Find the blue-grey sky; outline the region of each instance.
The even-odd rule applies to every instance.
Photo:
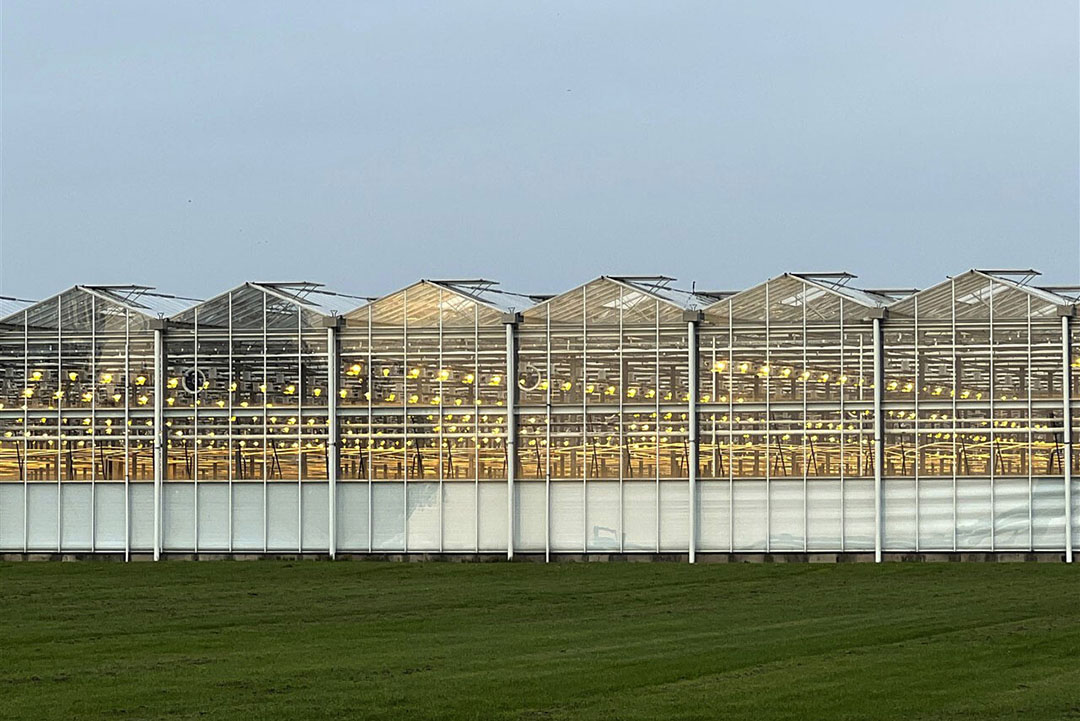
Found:
[[[37,298],[76,283],[141,283],[203,298],[246,280],[314,280],[356,294],[382,295],[420,278],[490,277],[512,290],[558,292],[600,274],[668,274],[709,289],[746,287],[785,270],[852,270],[867,287],[924,286],[971,267],[1040,267],[1050,283],[1080,283],[1080,149],[1078,145],[1078,10],[1076,0],[845,2],[366,2],[53,2],[2,0],[2,293]]]

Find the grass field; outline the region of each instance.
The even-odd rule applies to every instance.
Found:
[[[435,718],[588,719],[907,719],[1080,718],[1080,566],[1031,564],[742,565],[626,564],[285,563],[286,562],[34,563],[0,564],[0,718],[53,719]]]

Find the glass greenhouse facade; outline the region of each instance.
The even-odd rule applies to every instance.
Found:
[[[422,281],[379,299],[341,294],[312,283],[247,283],[203,302],[138,286],[77,286],[40,302],[0,297],[0,554],[179,554],[491,554],[545,558],[589,554],[660,554],[689,559],[718,554],[857,554],[868,559],[915,553],[1050,553],[1070,559],[1080,544],[1080,454],[1072,450],[1080,409],[1080,328],[1075,318],[1079,288],[1038,288],[1034,271],[971,270],[924,290],[859,290],[848,273],[785,274],[740,292],[687,292],[665,277],[601,277],[557,296],[516,295],[486,280]]]

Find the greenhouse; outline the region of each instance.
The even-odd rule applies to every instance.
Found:
[[[742,291],[687,290],[665,276],[603,276],[555,296],[510,292],[489,279],[424,280],[382,297],[337,292],[311,282],[248,282],[205,301],[141,286],[79,285],[42,300],[0,297],[0,553],[13,556],[107,554],[127,559],[300,554],[335,557],[469,555],[513,558],[646,557],[696,560],[784,555],[884,560],[916,554],[1045,554],[1071,561],[1080,541],[1080,459],[1072,444],[1080,416],[1079,287],[1041,287],[1033,270],[971,270],[924,289],[858,289],[850,273],[785,273]]]

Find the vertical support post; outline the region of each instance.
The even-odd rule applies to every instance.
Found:
[[[516,468],[516,440],[518,423],[516,405],[517,385],[517,364],[516,327],[521,317],[519,313],[508,313],[503,316],[506,332],[506,376],[507,442],[507,560],[513,560],[515,531],[514,518],[514,484]]]
[[[234,346],[233,337],[233,290],[227,293],[228,322],[227,327],[227,344],[228,350],[226,358],[228,364],[227,379],[229,392],[227,405],[229,426],[228,438],[226,447],[227,455],[226,465],[228,469],[228,507],[229,519],[228,528],[229,538],[228,549],[230,554],[235,553],[235,511],[235,482],[239,471],[235,458],[238,440],[235,436],[236,432],[233,422],[233,405],[235,398],[235,394],[232,390],[235,379],[235,369],[233,359],[233,350]]]
[[[98,375],[97,362],[97,351],[98,347],[96,335],[97,323],[97,296],[91,298],[92,319],[91,324],[91,354],[90,358],[91,368],[91,427],[95,432],[97,428],[97,420],[96,407]],[[91,553],[96,552],[97,544],[97,525],[96,492],[98,463],[96,459],[97,451],[97,445],[100,441],[92,437],[90,441],[91,449],[91,481],[90,514],[91,542],[90,549]],[[125,385],[129,382],[125,373]],[[104,474],[104,463],[101,470]],[[125,359],[128,354],[125,350]]]
[[[338,332],[343,319],[339,316],[333,316],[325,320],[327,328],[327,397],[328,431],[327,443],[328,485],[328,553],[332,560],[336,558],[337,543],[336,486],[339,473],[339,429],[338,422],[339,376],[340,372]]]
[[[1062,328],[1063,400],[1063,463],[1065,495],[1065,560],[1069,563],[1073,562],[1072,505],[1072,434],[1071,403],[1071,327],[1072,317],[1075,312],[1075,306],[1068,306],[1060,309]]]
[[[304,382],[304,356],[302,339],[303,333],[303,311],[297,304],[296,312],[297,328],[296,326],[297,349],[296,353],[297,371],[298,420],[302,429],[305,418],[303,402],[306,392],[306,386]],[[301,555],[304,551],[304,507],[303,480],[306,469],[303,451],[298,448],[297,461],[297,476],[296,480],[297,500],[297,553]],[[328,534],[328,548],[330,543]],[[327,471],[329,480],[329,468]]]
[[[57,435],[56,452],[57,465],[56,484],[57,501],[56,508],[56,551],[59,555],[62,551],[63,490],[64,444],[62,437],[64,403],[62,395],[56,402]],[[63,296],[59,295],[57,299],[57,343],[56,347],[57,375],[58,391],[62,386],[62,372],[64,367],[63,354]]]
[[[697,404],[699,395],[698,380],[698,354],[697,325],[703,316],[700,310],[686,310],[682,315],[687,324],[688,393],[688,444],[689,448],[687,461],[689,482],[688,495],[688,563],[696,563],[697,531],[697,494],[698,452],[698,421]]]
[[[544,470],[545,485],[544,504],[545,552],[545,563],[550,562],[551,550],[551,451],[552,445],[551,441],[552,393],[550,381],[545,391],[545,422],[544,426],[545,436],[544,445],[545,449]],[[545,311],[545,378],[550,379],[552,370],[550,306]]]
[[[129,380],[125,381],[123,397],[124,405],[124,521],[125,526],[124,555],[125,562],[130,561],[131,543],[131,513],[130,488],[132,472],[131,463],[131,429],[129,424],[130,414],[130,395],[131,385]],[[131,322],[130,317],[130,310],[125,309],[124,316],[125,327],[124,356],[124,378],[131,379],[130,365],[131,348],[130,333]]]
[[[162,488],[166,463],[163,408],[164,404],[165,354],[164,337],[166,322],[163,318],[152,322],[152,327],[154,334],[154,377],[153,414],[154,436],[153,446],[154,500],[153,557],[155,561],[159,560],[162,552]]]
[[[24,452],[24,460],[21,470],[21,474],[23,489],[23,511],[22,520],[23,542],[22,547],[24,555],[29,549],[29,494],[28,490],[29,474],[29,467],[25,455],[29,448],[29,440],[25,433],[25,429],[29,428],[28,400],[22,403],[22,418],[24,434],[22,440]],[[29,332],[28,313],[24,310],[22,314],[23,348],[23,375],[24,381],[30,377],[29,358]]]
[[[874,488],[875,510],[875,562],[879,564],[882,560],[883,532],[883,475],[884,453],[883,410],[884,373],[883,322],[887,313],[883,308],[878,315],[872,319],[873,329],[874,384],[873,389],[874,419]]]
[[[192,442],[192,465],[191,478],[193,487],[192,524],[194,536],[193,549],[197,559],[199,552],[199,505],[200,495],[199,448],[200,444],[196,441],[199,437],[200,401],[199,395],[203,389],[198,381],[199,375],[199,353],[200,339],[199,306],[193,308],[194,342],[192,347],[194,380],[192,390],[193,415]],[[166,430],[165,434],[166,440],[169,434]]]

